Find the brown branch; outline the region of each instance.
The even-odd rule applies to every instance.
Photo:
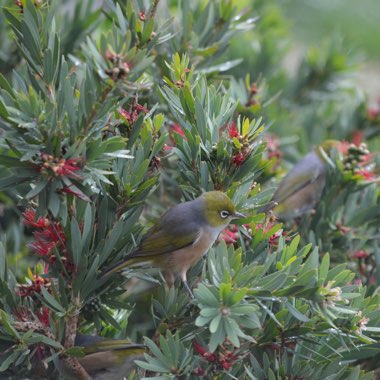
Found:
[[[76,358],[67,356],[68,357],[63,357],[60,359],[65,367],[68,372],[69,370],[70,376],[71,378],[77,380],[92,380],[92,378],[86,371],[78,361]]]
[[[67,349],[75,346],[75,341],[78,325],[79,315],[80,314],[77,313],[67,316],[65,327],[65,332],[64,347]],[[91,380],[91,378],[86,371],[75,357],[63,356],[61,359],[66,367],[72,374],[75,379],[80,380]]]
[[[66,324],[65,332],[64,347],[66,348],[70,348],[74,346],[75,345],[75,341],[78,323],[78,314],[74,314],[76,315],[71,315],[67,317]]]
[[[63,362],[62,363],[66,369],[76,380],[91,380],[91,378],[85,370],[80,364],[76,358],[67,356],[63,356],[59,359]],[[37,321],[28,321],[26,322],[14,322],[14,326],[17,330],[22,332],[26,332],[30,330],[40,333],[54,340],[56,340],[48,328],[48,327]],[[70,328],[66,328],[65,341],[65,348],[68,348],[74,346],[75,339],[76,333],[75,329],[73,335],[73,328],[77,326],[78,317],[77,315],[73,317],[69,317],[69,321],[66,325]]]
[[[157,10],[157,7],[159,3],[159,0],[154,0],[152,8],[150,13],[150,17],[149,15],[150,19],[152,19],[154,17]]]
[[[41,322],[35,321],[17,322],[17,321],[13,324],[17,331],[26,332],[30,330],[40,333],[46,336],[51,339],[56,340],[55,338],[50,331],[47,326],[43,325]]]

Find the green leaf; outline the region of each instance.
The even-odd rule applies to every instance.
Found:
[[[328,272],[330,264],[330,257],[328,251],[323,257],[323,258],[320,265],[319,272],[319,279],[323,280],[324,281],[326,279]]]
[[[60,304],[44,287],[41,287],[41,293],[47,305],[55,311],[63,313],[65,313],[65,309]]]
[[[34,186],[25,196],[25,198],[30,199],[32,199],[33,198],[44,190],[48,184],[49,180],[45,177],[40,177],[36,182]]]
[[[81,234],[78,222],[75,218],[72,218],[70,230],[71,250],[72,255],[74,264],[77,266],[79,265],[82,247]]]

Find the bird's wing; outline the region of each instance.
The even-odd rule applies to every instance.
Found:
[[[150,262],[157,260],[159,255],[163,255],[186,247],[191,245],[198,239],[200,232],[200,220],[194,214],[194,208],[198,205],[191,202],[187,202],[175,206],[162,216],[156,226],[152,227],[142,239],[139,246],[130,254],[126,258],[107,269],[101,274],[101,278],[105,278],[110,274],[120,270],[135,263]]]
[[[312,152],[307,155],[297,164],[293,167],[280,184],[278,188],[273,197],[273,201],[277,202],[279,204],[281,203],[307,186],[317,180],[322,173],[324,169],[324,164],[322,160],[317,156],[315,152]]]
[[[84,352],[86,355],[98,352],[113,350],[127,349],[134,350],[145,350],[147,346],[140,344],[133,343],[128,339],[113,339],[96,336],[77,334],[75,345],[84,347]]]
[[[144,237],[137,250],[127,257],[132,258],[159,255],[175,251],[176,250],[184,248],[193,244],[199,236],[200,227],[192,223],[188,224],[190,225],[175,226],[170,230],[161,226],[153,227]]]

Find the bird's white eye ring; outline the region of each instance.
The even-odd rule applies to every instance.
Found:
[[[221,218],[226,219],[230,214],[228,211],[224,210],[220,212],[220,214]]]

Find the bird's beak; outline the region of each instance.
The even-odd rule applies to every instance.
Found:
[[[231,216],[233,219],[246,218],[246,215],[242,213],[238,212],[234,212]]]

